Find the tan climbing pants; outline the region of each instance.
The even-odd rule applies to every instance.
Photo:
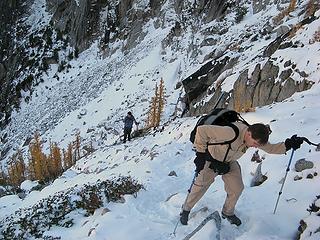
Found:
[[[230,163],[230,171],[226,174],[222,175],[222,179],[224,182],[224,187],[227,194],[225,202],[222,211],[225,214],[230,216],[234,214],[235,206],[242,192],[244,187],[242,179],[240,165],[236,161]],[[216,176],[218,176],[213,170],[209,168],[210,162],[207,161],[204,167],[195,179],[194,184],[192,185],[190,193],[188,194],[184,204],[183,205],[183,210],[190,211],[194,206],[198,202],[208,189],[213,182]]]

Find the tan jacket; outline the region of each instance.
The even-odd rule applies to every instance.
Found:
[[[194,144],[198,152],[205,152],[208,147],[209,152],[214,159],[221,161],[223,161],[226,153],[229,146],[228,144],[220,145],[211,145],[207,146],[207,143],[217,143],[226,141],[231,140],[235,137],[235,132],[232,128],[227,126],[207,125],[198,126],[195,138]],[[244,142],[244,136],[248,126],[242,123],[237,123],[233,124],[238,127],[239,131],[239,135],[237,139],[231,144],[231,149],[230,149],[226,159],[226,162],[236,161],[245,153],[248,148]],[[268,143],[258,148],[268,153],[275,154],[283,154],[286,152],[286,148],[284,142],[274,144]]]

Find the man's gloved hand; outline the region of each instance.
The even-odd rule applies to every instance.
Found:
[[[300,147],[303,142],[303,138],[301,137],[296,136],[298,135],[294,135],[290,138],[287,138],[285,141],[285,143],[286,151],[290,150],[292,148],[293,150],[297,150],[299,147],[300,149]]]
[[[209,158],[208,152],[203,153],[201,152],[196,152],[196,159],[195,157],[194,162],[196,166],[196,172],[198,173],[203,169],[206,162]]]
[[[201,159],[208,160],[208,159],[210,156],[208,152],[207,151],[205,152],[196,152],[196,156]]]

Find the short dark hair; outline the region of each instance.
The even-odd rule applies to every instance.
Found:
[[[253,124],[248,127],[248,131],[250,131],[253,139],[258,141],[259,143],[263,145],[267,143],[269,138],[270,133],[270,129],[268,126],[261,123],[255,123],[257,124]]]
[[[132,113],[130,111],[126,114],[131,115],[132,115]]]

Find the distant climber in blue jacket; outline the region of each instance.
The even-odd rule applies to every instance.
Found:
[[[134,122],[136,126],[139,124],[135,119],[131,112],[130,111],[126,114],[128,115],[124,118],[124,138],[123,143],[126,143],[127,137],[129,142],[131,139],[131,133],[133,124]]]

